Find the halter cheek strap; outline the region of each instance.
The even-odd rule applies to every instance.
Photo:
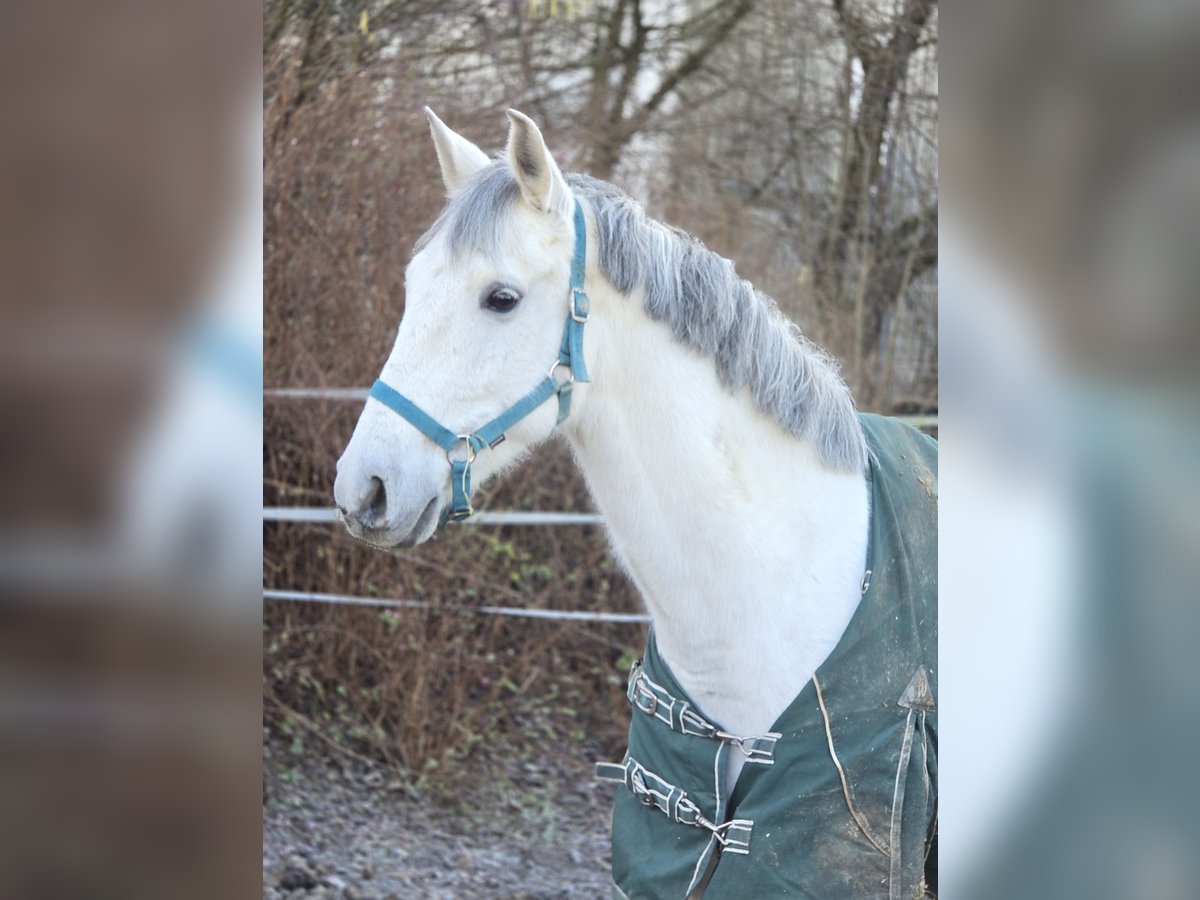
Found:
[[[459,434],[447,428],[381,379],[373,384],[369,396],[386,405],[446,451],[451,471],[452,502],[447,518],[452,521],[462,521],[474,513],[471,501],[471,467],[478,453],[487,448],[493,448],[504,440],[506,431],[555,395],[559,399],[556,426],[569,416],[573,383],[590,381],[583,354],[583,332],[590,313],[590,305],[584,286],[586,259],[586,223],[581,205],[576,199],[574,216],[575,244],[571,267],[569,307],[557,360],[552,364],[545,378],[528,393],[495,418],[471,432]],[[567,377],[561,381],[555,375],[560,368],[567,370]],[[454,451],[462,444],[462,452],[456,457]]]

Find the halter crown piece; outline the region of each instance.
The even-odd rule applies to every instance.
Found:
[[[444,450],[451,467],[452,504],[445,518],[453,522],[469,518],[474,512],[471,502],[471,466],[477,454],[486,448],[493,448],[504,440],[506,431],[555,395],[558,399],[557,425],[566,419],[570,411],[571,395],[574,383],[590,381],[583,354],[583,330],[589,315],[589,302],[584,286],[586,255],[586,224],[581,204],[576,199],[574,209],[575,246],[571,265],[569,307],[558,357],[543,380],[528,393],[492,420],[468,433],[457,434],[420,409],[416,404],[381,380],[376,380],[368,395],[389,407]],[[567,377],[561,381],[555,376],[559,369],[566,369]],[[462,458],[455,458],[454,452],[462,444]]]

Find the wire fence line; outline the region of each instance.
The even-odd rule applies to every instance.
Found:
[[[649,616],[642,614],[547,610],[485,605],[476,606],[434,603],[415,599],[387,599],[328,593],[273,589],[263,589],[263,600],[369,607],[421,609],[532,619],[619,624],[650,624]],[[458,524],[469,525],[559,526],[603,525],[603,517],[596,513],[545,511],[484,511]],[[365,388],[266,388],[263,397],[290,400],[319,399],[338,401],[365,401],[370,390]],[[263,522],[310,524],[330,524],[338,522],[337,510],[325,507],[272,507],[263,508]],[[938,415],[896,417],[918,428],[938,428]]]
[[[296,387],[294,388],[270,388],[264,389],[264,397],[271,398],[294,399],[328,399],[341,401],[366,400],[370,390],[366,388],[318,388]]]
[[[263,601],[284,601],[319,604],[385,608],[429,609],[526,619],[615,624],[650,624],[649,616],[642,614],[551,610],[485,605],[476,606],[433,603],[421,600],[396,598],[390,599],[373,598],[350,595],[273,589],[263,589]],[[603,518],[595,513],[503,511],[479,512],[461,524],[476,525],[558,526],[568,525],[603,525]],[[264,397],[287,399],[326,399],[338,401],[365,401],[369,389],[347,388],[275,388],[264,390]],[[263,521],[291,523],[329,524],[338,522],[337,510],[331,508],[275,507],[263,508]]]
[[[571,525],[603,525],[603,517],[596,513],[501,511],[489,512],[477,512],[469,519],[451,524],[476,525],[558,526]],[[336,510],[332,508],[316,507],[263,507],[263,521],[315,524],[334,523],[339,521]]]
[[[263,600],[296,602],[335,605],[432,610],[443,612],[462,612],[515,618],[560,621],[615,624],[649,624],[651,620],[647,614],[557,610],[486,605],[475,605],[447,604],[411,599],[370,598],[358,596],[315,592],[269,589],[263,589]]]
[[[516,618],[615,624],[648,624],[650,620],[646,615],[617,613],[550,610],[487,605],[477,606],[435,603],[413,599],[383,599],[339,594],[272,589],[263,589],[263,601],[286,601],[318,604],[413,609],[429,609],[445,612],[462,612]],[[476,513],[472,518],[456,524],[545,526],[578,525],[598,525],[603,523],[602,516],[592,513],[497,511]],[[338,522],[337,510],[330,508],[264,507],[263,521],[328,524]]]

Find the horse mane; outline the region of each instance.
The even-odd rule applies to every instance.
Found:
[[[737,275],[733,263],[707,248],[695,236],[647,217],[642,205],[609,183],[583,175],[566,174],[568,185],[591,209],[598,231],[598,260],[601,272],[618,291],[628,295],[644,288],[644,308],[649,316],[668,325],[677,340],[714,360],[719,379],[730,391],[748,390],[761,411],[773,417],[791,433],[814,442],[822,463],[835,470],[864,471],[867,464],[866,442],[849,390],[834,359],[780,312],[775,301]],[[471,250],[498,253],[505,213],[520,197],[519,187],[506,162],[498,158],[462,187],[414,249],[416,253],[436,234],[445,230],[451,255]]]

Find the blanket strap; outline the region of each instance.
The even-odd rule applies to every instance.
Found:
[[[646,768],[627,754],[622,764],[610,763],[597,763],[595,773],[599,779],[623,783],[637,799],[645,805],[654,807],[679,824],[706,829],[711,832],[727,853],[748,855],[753,820],[735,819],[717,825],[706,818],[696,804],[688,798],[687,793]]]
[[[632,666],[627,685],[627,697],[632,706],[678,733],[727,742],[737,746],[746,757],[746,762],[768,766],[774,763],[774,746],[782,735],[772,731],[760,736],[737,736],[724,731],[700,715],[689,702],[675,697],[664,687],[651,679],[639,660]]]

